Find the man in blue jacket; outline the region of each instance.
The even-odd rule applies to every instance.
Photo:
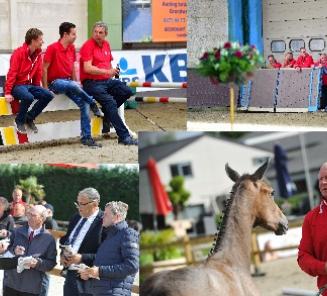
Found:
[[[138,233],[133,229],[129,228],[125,220],[127,213],[128,205],[119,201],[117,202],[113,201],[106,205],[103,221],[103,225],[106,236],[104,240],[101,244],[97,252],[93,263],[93,267],[88,268],[79,271],[81,277],[85,281],[85,291],[91,295],[100,296],[126,296],[131,295],[131,290],[135,275],[138,271],[139,267],[139,254]]]

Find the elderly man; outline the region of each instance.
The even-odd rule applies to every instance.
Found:
[[[81,278],[86,281],[85,286],[85,291],[91,295],[100,296],[110,295],[111,296],[131,295],[131,289],[135,275],[138,271],[139,265],[139,256],[138,233],[133,229],[129,228],[125,220],[128,208],[128,205],[119,201],[117,202],[113,201],[106,205],[103,221],[104,231],[106,236],[98,250],[92,267],[79,271]]]
[[[17,187],[15,187],[12,193],[12,202],[10,204],[10,213],[13,217],[14,215],[14,209],[16,204],[22,204],[24,207],[26,204],[23,200],[23,193],[21,188]]]
[[[327,231],[327,162],[321,166],[318,177],[319,179],[319,188],[321,195],[321,201],[318,206],[306,214],[302,228],[302,238],[299,246],[298,259],[298,263],[302,270],[312,276],[317,277],[317,285],[319,289],[325,286],[327,287],[327,242],[326,244]],[[327,290],[322,295],[327,296]]]
[[[69,224],[67,234],[59,240],[62,245],[69,246],[72,253],[71,255],[67,256],[64,251],[61,255],[61,263],[68,269],[64,285],[64,296],[80,296],[84,294],[79,291],[79,284],[76,270],[73,269],[74,264],[78,264],[83,263],[87,265],[91,265],[93,261],[98,248],[101,242],[102,226],[102,219],[103,213],[99,209],[100,196],[97,190],[93,188],[86,188],[78,193],[76,206],[77,206],[79,213],[73,216]]]
[[[108,126],[110,120],[116,131],[118,136],[118,143],[125,145],[137,145],[137,140],[132,138],[127,128],[118,113],[118,108],[132,95],[132,91],[123,83],[117,79],[112,79],[119,74],[119,69],[113,68],[111,63],[113,59],[109,43],[106,39],[108,32],[108,25],[102,22],[96,22],[93,27],[92,38],[85,42],[81,48],[80,53],[80,77],[85,91],[101,104],[105,117],[104,124]]]
[[[55,240],[49,232],[43,228],[43,224],[47,216],[47,212],[45,208],[39,204],[30,208],[27,213],[28,221],[27,225],[14,230],[10,238],[9,251],[17,256],[32,257],[25,265],[25,269],[20,273],[15,269],[5,271],[4,280],[4,296],[15,296],[40,295],[42,287],[42,283],[46,275],[45,272],[50,271],[56,264],[56,245]]]

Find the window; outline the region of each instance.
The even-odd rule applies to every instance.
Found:
[[[325,48],[325,40],[321,38],[312,38],[311,40],[310,38],[309,45],[309,49],[312,51],[319,51],[319,52],[324,50]]]
[[[305,43],[303,39],[294,39],[290,40],[290,45],[289,43],[290,49],[291,51],[295,52],[299,52],[301,47],[305,47]]]
[[[276,53],[281,53],[285,52],[286,48],[286,43],[282,40],[273,40],[271,43],[271,52]]]
[[[183,163],[170,165],[170,168],[172,177],[179,176],[187,177],[191,177],[193,176],[191,164],[190,162],[186,163]]]

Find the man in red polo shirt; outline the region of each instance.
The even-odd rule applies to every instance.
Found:
[[[74,44],[76,37],[76,27],[73,23],[63,22],[59,27],[60,40],[48,46],[44,57],[43,72],[43,86],[58,94],[65,94],[80,108],[81,128],[81,143],[94,148],[102,146],[97,144],[91,136],[91,128],[88,104],[96,116],[102,117],[104,116],[102,112],[97,106],[96,101],[81,88],[76,81],[76,76],[74,64],[76,60],[76,54]]]
[[[23,134],[27,133],[25,126],[25,124],[36,134],[38,130],[33,120],[39,115],[52,99],[54,97],[52,93],[40,86],[42,71],[42,66],[41,49],[43,42],[43,32],[36,28],[31,28],[26,32],[25,39],[25,43],[14,51],[10,60],[10,67],[7,75],[7,79],[5,85],[5,98],[8,103],[15,99],[20,100],[20,108],[14,123],[17,131]],[[29,112],[28,110],[34,100],[37,100]]]
[[[119,73],[119,69],[112,67],[111,63],[113,59],[109,43],[105,40],[108,33],[108,25],[102,22],[96,22],[93,27],[92,37],[84,43],[80,51],[80,71],[82,84],[85,91],[96,99],[100,104],[104,113],[105,121],[110,121],[116,130],[118,137],[118,143],[126,145],[137,145],[137,140],[133,139],[124,123],[118,113],[118,109],[132,94],[132,90],[118,79],[112,79]]]
[[[295,68],[301,69],[302,68],[309,68],[314,65],[314,62],[312,56],[307,53],[305,48],[303,47],[301,47],[300,50],[300,54],[298,58],[297,59],[296,63]]]
[[[317,285],[319,289],[327,284],[327,240],[326,242],[327,234],[327,162],[321,166],[318,176],[319,180],[319,188],[321,195],[321,201],[319,205],[306,214],[302,227],[302,238],[299,246],[298,259],[298,263],[302,270],[312,276],[317,277]],[[327,290],[322,295],[327,296]]]

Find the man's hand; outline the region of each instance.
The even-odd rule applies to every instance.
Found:
[[[8,236],[8,231],[6,229],[2,229],[1,231],[0,229],[0,238],[4,238]]]
[[[8,249],[9,244],[1,243],[0,244],[0,254],[1,254],[7,251],[7,247]]]
[[[15,99],[14,98],[11,94],[7,94],[6,96],[5,94],[5,98],[6,102],[10,103],[11,102]]]
[[[30,269],[31,268],[35,268],[38,262],[39,261],[35,258],[32,258],[29,264]]]
[[[77,264],[81,263],[82,255],[77,253],[77,254],[66,257],[65,261],[66,263],[65,265]]]
[[[295,69],[298,71],[296,72],[302,72],[302,71],[301,67],[297,66]]]
[[[14,252],[16,256],[24,255],[25,251],[25,248],[23,246],[17,245],[15,248]]]
[[[108,76],[109,74],[112,78],[113,77],[117,74],[119,74],[120,70],[116,68],[112,68],[108,70]]]
[[[87,279],[92,278],[99,279],[99,267],[95,266],[88,268],[84,270],[79,270],[78,272],[83,280],[89,280]]]

